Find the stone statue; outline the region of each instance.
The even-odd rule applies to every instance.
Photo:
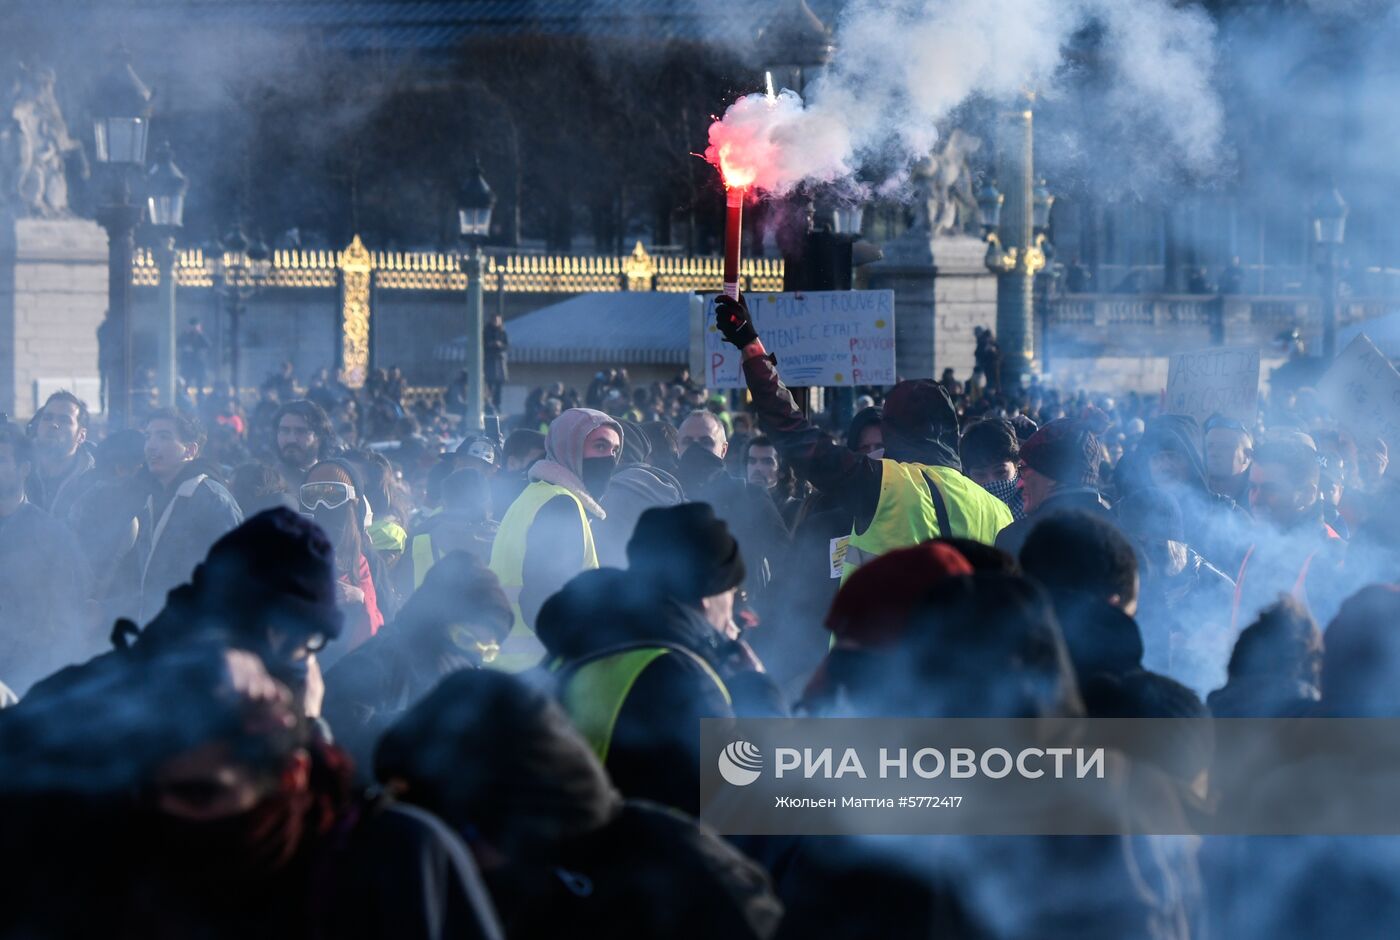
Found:
[[[946,138],[943,147],[915,165],[912,176],[919,198],[916,204],[916,227],[935,235],[959,233],[975,229],[978,219],[970,159],[982,146],[982,140],[955,128]]]
[[[0,204],[21,217],[60,218],[72,216],[68,201],[67,165],[70,156],[81,156],[81,145],[69,133],[54,91],[55,77],[53,70],[20,65],[12,74],[0,96]]]

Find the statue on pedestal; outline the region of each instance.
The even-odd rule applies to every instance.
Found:
[[[0,206],[19,217],[54,219],[72,217],[68,197],[68,164],[71,159],[83,160],[81,144],[70,135],[54,92],[55,74],[51,69],[19,65],[0,87]]]
[[[912,182],[919,196],[915,206],[916,217],[915,228],[935,235],[951,235],[974,231],[978,221],[977,208],[970,159],[982,146],[982,140],[955,128],[946,138],[943,147],[915,165],[912,172]]]

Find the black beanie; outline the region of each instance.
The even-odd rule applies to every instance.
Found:
[[[680,601],[692,604],[739,586],[744,581],[746,570],[739,547],[724,521],[717,518],[709,503],[686,503],[677,506],[652,508],[641,514],[627,547],[629,570],[656,588]]]
[[[236,605],[234,609],[249,611],[276,609],[290,613],[306,625],[307,633],[322,633],[329,639],[339,635],[344,620],[336,601],[334,550],[323,530],[313,520],[281,506],[256,514],[218,540],[193,575],[192,583],[201,601],[217,605]]]
[[[1021,447],[1020,458],[1027,466],[1050,479],[1067,486],[1097,487],[1098,483],[1100,448],[1097,436],[1077,419],[1063,418],[1054,420],[1037,430]]]

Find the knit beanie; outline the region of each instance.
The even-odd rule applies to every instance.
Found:
[[[746,570],[739,546],[723,520],[718,519],[709,503],[685,503],[677,506],[652,508],[642,513],[626,548],[630,571],[677,600],[692,604],[739,586],[745,580]]]
[[[295,621],[304,624],[307,633],[321,633],[329,639],[340,635],[343,618],[336,598],[336,575],[332,545],[321,528],[312,520],[283,506],[256,514],[218,540],[195,571],[191,582],[202,605],[233,610],[273,610],[292,614]],[[239,621],[252,621],[257,618],[239,617]]]
[[[1097,436],[1078,420],[1063,418],[1050,422],[1041,428],[1021,446],[1020,459],[1033,470],[1059,483],[1070,486],[1097,486],[1101,449]]]

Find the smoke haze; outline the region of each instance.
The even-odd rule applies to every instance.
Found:
[[[1143,134],[1160,143],[1161,155],[1193,174],[1209,174],[1221,162],[1224,109],[1211,84],[1217,61],[1214,24],[1199,7],[1176,7],[1162,0],[1080,0],[1054,5],[1024,0],[861,0],[846,7],[836,28],[836,55],[826,72],[811,85],[805,105],[795,94],[781,94],[775,102],[760,94],[743,97],[711,129],[707,158],[716,163],[719,149],[728,144],[731,160],[757,169],[756,187],[781,196],[802,182],[827,183],[848,178],[858,167],[879,162],[902,168],[930,151],[938,140],[937,128],[961,106],[978,97],[1010,105],[1027,93],[1051,95],[1085,68],[1071,52],[1088,34],[1096,46],[1110,113],[1099,117],[1113,120],[1122,135]]]

